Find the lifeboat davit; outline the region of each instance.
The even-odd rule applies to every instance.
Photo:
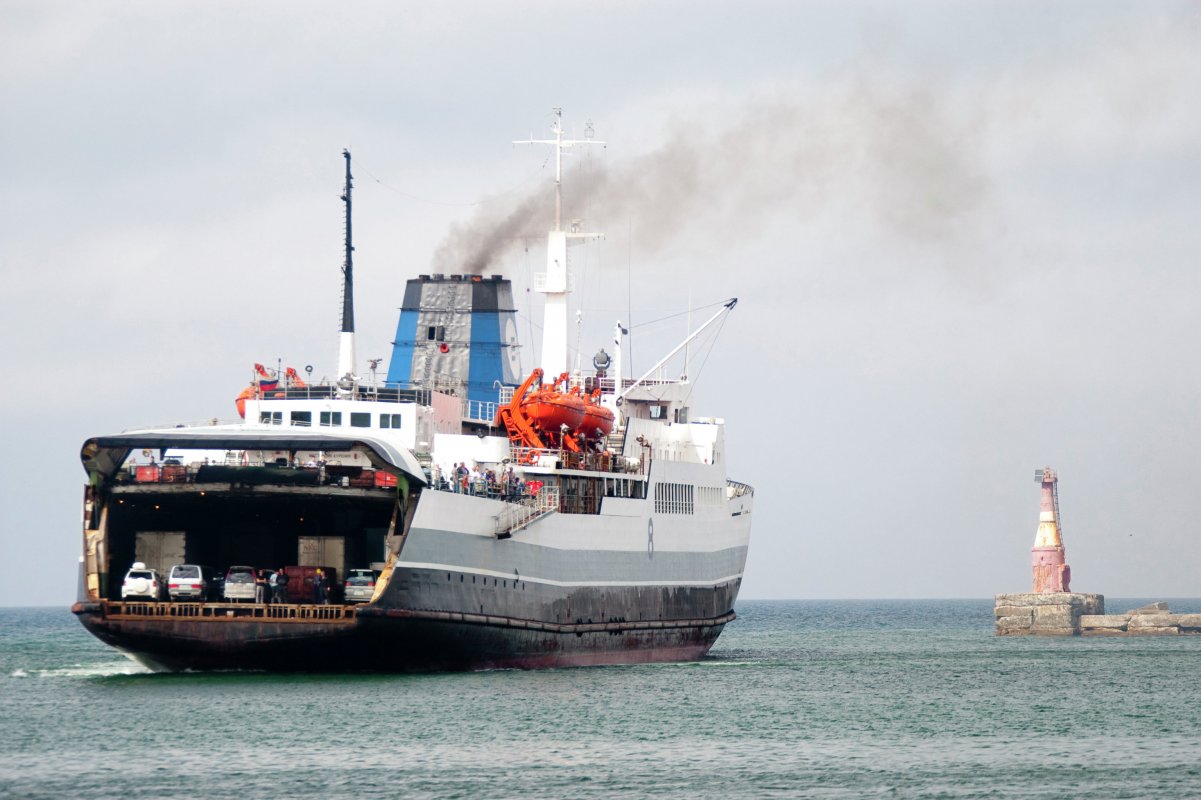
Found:
[[[526,397],[521,403],[521,409],[535,427],[542,432],[558,436],[565,426],[568,431],[577,431],[585,420],[586,403],[583,399],[573,394],[560,392],[550,388],[543,388]]]
[[[608,435],[614,428],[615,416],[612,410],[601,405],[589,402],[585,407],[584,420],[577,432],[581,435],[590,439],[594,438],[598,439]]]

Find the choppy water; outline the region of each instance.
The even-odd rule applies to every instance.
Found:
[[[1201,637],[1106,639],[994,638],[989,600],[743,602],[709,659],[693,664],[409,676],[221,674],[151,675],[92,638],[65,609],[1,609],[0,619],[0,797],[41,798],[504,798],[1039,797],[1180,798],[1201,796]],[[1173,611],[1201,611],[1201,601],[1172,601]],[[1111,611],[1142,602],[1108,600]]]

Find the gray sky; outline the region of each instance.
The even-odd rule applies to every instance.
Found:
[[[9,456],[0,463],[0,605],[68,604],[74,596],[83,475],[77,453],[85,437],[135,427],[233,416],[233,400],[257,360],[333,372],[337,354],[343,146],[356,157],[356,299],[360,357],[388,357],[404,282],[476,240],[533,193],[549,190],[547,152],[508,142],[545,133],[557,104],[574,136],[588,119],[608,146],[568,160],[569,209],[608,238],[575,252],[587,355],[606,342],[615,317],[634,321],[634,367],[647,367],[684,335],[684,320],[638,325],[737,295],[742,299],[707,358],[693,361],[694,413],[725,417],[732,477],[756,486],[756,511],[744,598],[981,596],[1026,589],[1039,500],[1034,468],[1057,467],[1073,588],[1116,596],[1197,596],[1201,562],[1198,417],[1201,254],[1201,9],[1189,2],[479,3],[23,3],[0,4],[0,317],[11,384],[0,400]],[[529,369],[535,363],[525,288],[541,265],[544,219],[520,223],[488,269],[514,278]]]

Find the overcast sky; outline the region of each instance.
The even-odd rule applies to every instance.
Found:
[[[554,166],[543,149],[511,146],[511,139],[547,136],[554,105],[575,137],[589,120],[605,145],[567,159],[569,210],[607,238],[574,252],[585,355],[606,344],[615,318],[632,322],[634,369],[648,367],[684,335],[684,318],[642,324],[738,295],[741,301],[709,351],[692,351],[693,413],[726,419],[731,477],[756,486],[756,507],[743,598],[974,597],[1027,589],[1040,500],[1034,468],[1057,467],[1072,588],[1115,596],[1201,596],[1201,425],[1196,407],[1201,390],[1201,5],[1183,2],[379,3],[66,3],[0,2],[0,320],[10,385],[1,395],[7,456],[0,463],[0,606],[72,602],[80,544],[83,439],[132,427],[234,417],[233,400],[256,361],[335,371],[340,303],[342,147],[354,151],[358,354],[388,358],[405,280],[427,271],[455,271],[455,255],[535,193],[547,193]],[[545,219],[519,223],[486,268],[515,280],[527,370],[535,365],[538,311],[525,292],[542,263]]]

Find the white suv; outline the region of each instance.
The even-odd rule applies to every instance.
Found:
[[[122,586],[121,594],[122,600],[130,598],[143,598],[156,601],[163,599],[167,584],[162,580],[156,570],[147,568],[143,562],[135,562],[127,573]]]

